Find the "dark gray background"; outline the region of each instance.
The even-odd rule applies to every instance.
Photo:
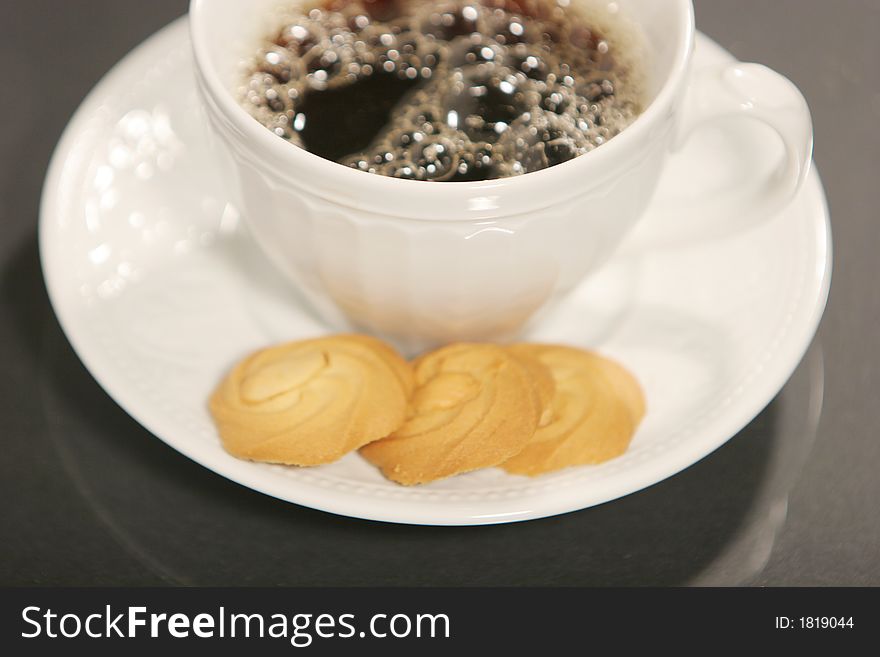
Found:
[[[697,26],[742,59],[762,62],[790,77],[802,89],[812,108],[816,135],[816,160],[828,193],[833,220],[835,262],[831,298],[815,344],[789,384],[754,422],[717,452],[681,474],[647,490],[602,507],[519,525],[453,529],[397,526],[341,518],[283,503],[237,486],[187,460],[137,425],[108,398],[74,356],[49,307],[39,267],[36,234],[39,193],[51,151],[73,110],[102,74],[131,48],[186,9],[185,0],[0,0],[0,223],[0,584],[265,584],[270,585],[465,584],[810,584],[875,585],[880,583],[880,459],[878,385],[880,286],[878,207],[880,203],[880,3],[875,0],[697,0]]]

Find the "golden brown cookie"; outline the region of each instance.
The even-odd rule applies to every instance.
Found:
[[[419,484],[469,471],[500,464],[521,450],[533,435],[539,420],[538,394],[527,369],[518,358],[504,348],[489,344],[457,343],[423,355],[413,363],[416,387],[406,423],[389,437],[363,447],[360,454],[379,467],[388,479],[406,485]]]
[[[599,463],[623,454],[628,447],[637,426],[645,412],[644,396],[636,379],[625,369],[615,362],[591,352],[563,346],[531,344],[521,344],[508,347],[513,353],[533,357],[549,369],[556,381],[550,421],[538,429],[529,443],[523,450],[501,466],[508,472],[533,476],[575,465]]]
[[[237,364],[212,395],[209,405],[226,450],[235,456],[253,460],[304,466],[330,462],[372,441],[387,436],[404,422],[413,385],[410,365],[390,347],[375,338],[359,335],[338,335],[283,344],[258,351]]]

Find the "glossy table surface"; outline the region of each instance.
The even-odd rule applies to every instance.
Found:
[[[696,0],[698,27],[741,59],[762,62],[790,77],[803,91],[812,109],[816,136],[815,156],[831,207],[835,262],[829,305],[813,346],[784,390],[747,428],[716,452],[680,474],[649,489],[601,507],[519,525],[467,528],[409,527],[340,518],[267,498],[214,475],[159,442],[115,405],[80,364],[57,324],[42,282],[36,239],[39,194],[51,151],[72,112],[101,75],[136,44],[187,9],[185,0],[0,2],[0,77],[8,87],[0,107],[0,428],[4,448],[0,460],[0,584],[371,585],[678,585],[682,584],[873,585],[880,583],[880,439],[880,403],[880,288],[878,281],[880,122],[880,5],[872,0],[819,1],[815,0]]]

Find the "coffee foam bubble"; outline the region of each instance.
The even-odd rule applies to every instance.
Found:
[[[595,10],[560,7],[556,0],[449,0],[439,3],[414,0],[376,0],[369,2],[336,0],[308,11],[284,15],[279,29],[249,64],[250,75],[241,93],[243,105],[270,130],[304,148],[298,111],[309,95],[342,88],[380,76],[393,76],[413,83],[392,110],[388,121],[365,150],[342,157],[341,163],[367,172],[419,180],[474,180],[519,175],[564,162],[598,147],[624,129],[641,112],[642,98],[634,34]]]

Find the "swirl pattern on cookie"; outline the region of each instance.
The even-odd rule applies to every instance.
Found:
[[[549,369],[538,360],[521,350],[511,350],[510,352],[520,363],[524,367],[530,378],[539,411],[539,427],[546,425],[552,419],[552,403],[555,392],[555,381]]]
[[[304,466],[331,462],[370,442],[387,436],[404,422],[413,385],[411,367],[392,348],[369,336],[339,335],[284,344],[258,351],[237,364],[212,395],[209,404],[225,449],[236,457],[268,462]]]
[[[508,347],[514,354],[530,356],[545,365],[553,375],[555,388],[549,421],[538,428],[532,439],[522,451],[504,463],[501,467],[509,473],[533,476],[575,465],[600,463],[623,454],[629,446],[635,430],[645,413],[645,402],[641,388],[632,374],[615,362],[591,352],[564,346],[529,344],[519,344]]]
[[[419,357],[413,364],[416,385],[407,421],[389,437],[361,448],[361,454],[380,469],[387,478],[405,485],[419,484],[502,463],[521,450],[533,435],[541,416],[540,397],[525,366],[510,352],[496,345],[457,343]]]

